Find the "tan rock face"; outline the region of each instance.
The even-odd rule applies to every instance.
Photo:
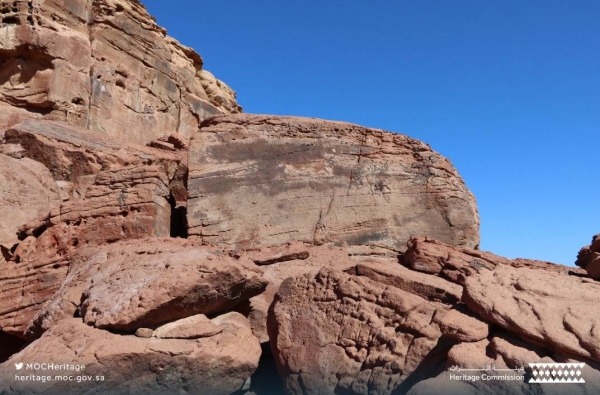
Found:
[[[488,321],[515,333],[548,345],[564,353],[591,359],[600,362],[600,285],[596,280],[524,268],[516,269],[505,267],[499,267],[492,271],[484,271],[467,279],[463,300],[471,310]]]
[[[270,246],[295,241],[317,244],[334,243],[370,246],[389,251],[403,251],[409,238],[416,235],[431,235],[452,244],[473,247],[479,244],[478,217],[474,199],[449,161],[432,151],[429,146],[405,136],[343,123],[301,118],[241,115],[212,118],[204,122],[200,132],[192,138],[190,150],[189,202],[188,213],[189,234],[211,244]]]
[[[27,158],[17,159],[1,154],[0,155],[0,243],[9,243],[17,239],[17,231],[23,225],[59,206],[61,200],[59,190],[48,169],[39,163]]]
[[[203,61],[195,51],[180,44],[159,27],[140,2],[132,0],[123,1],[111,0],[49,0],[32,2],[16,0],[13,5],[4,7],[0,25],[3,30],[0,46],[0,130],[29,118],[44,118],[64,121],[128,141],[146,143],[166,133],[178,133],[189,137],[197,128],[200,121],[210,115],[240,112],[242,108],[235,102],[235,93],[225,84],[203,69]]]
[[[73,316],[77,310],[84,322],[95,327],[121,331],[133,332],[140,327],[154,328],[163,323],[198,314],[214,314],[230,310],[238,304],[262,292],[267,284],[254,264],[243,260],[236,260],[216,251],[191,245],[184,240],[166,239],[148,239],[116,243],[108,246],[92,247],[83,250],[73,258],[68,276],[60,289],[38,314],[28,332],[37,336],[63,318]]]
[[[246,319],[239,314],[231,313],[213,320],[214,325],[221,329],[221,333],[211,337],[191,340],[140,338],[133,335],[123,336],[88,326],[75,317],[60,322],[25,350],[15,355],[7,362],[0,366],[0,392],[8,394],[41,393],[48,394],[67,394],[73,392],[74,384],[78,394],[115,394],[120,393],[141,394],[176,393],[205,394],[231,394],[242,388],[258,366],[261,350],[258,340],[253,336]],[[15,363],[43,363],[38,361],[46,361],[58,364],[85,365],[85,370],[79,372],[66,370],[54,371],[52,375],[77,376],[92,376],[92,382],[75,383],[67,381],[38,382],[34,381],[15,382]],[[25,373],[43,375],[49,372],[38,370]],[[96,380],[96,376],[103,376],[104,381]]]

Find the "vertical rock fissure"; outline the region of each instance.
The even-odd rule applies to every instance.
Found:
[[[171,207],[170,226],[170,237],[179,238],[188,238],[187,215],[187,207],[182,205],[177,206],[177,202],[173,194],[170,194],[168,201]]]

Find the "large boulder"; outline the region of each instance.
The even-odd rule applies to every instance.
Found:
[[[197,53],[168,36],[163,28],[159,27],[138,0],[52,0],[40,1],[16,0],[2,7],[0,49],[0,130],[29,118],[62,120],[78,126],[101,132],[121,140],[147,143],[164,134],[176,132],[189,137],[197,128],[200,121],[210,115],[242,111],[235,99],[235,93],[224,83],[203,69],[203,60]]]
[[[470,277],[466,281],[463,299],[469,309],[488,321],[510,331],[567,354],[600,362],[600,285],[597,281],[583,277],[572,276],[524,268],[497,267],[494,271],[484,270]]]
[[[451,344],[441,339],[439,320],[450,310],[448,305],[428,300],[395,287],[376,282],[364,276],[353,276],[342,272],[323,269],[315,275],[309,274],[285,280],[269,312],[268,327],[271,345],[279,371],[286,383],[287,390],[292,394],[329,394],[340,393],[371,394],[389,394],[399,391],[425,371],[436,371]]]
[[[24,350],[12,356],[10,360],[0,366],[0,394],[26,394],[41,393],[49,395],[57,394],[150,394],[177,393],[213,395],[217,394],[228,395],[241,390],[257,368],[261,352],[258,340],[253,336],[246,319],[236,312],[213,318],[212,323],[221,330],[212,336],[189,340],[173,339],[139,338],[133,335],[121,335],[90,327],[77,318],[64,319]],[[59,368],[50,371],[34,367],[29,369],[26,364],[51,363]],[[27,377],[31,375],[53,377],[51,381],[17,380],[16,376]],[[22,370],[15,372],[15,363],[24,363]],[[68,370],[65,365],[76,366],[76,370]],[[63,380],[55,380],[55,376],[62,376]]]
[[[242,259],[237,260],[217,250],[197,247],[182,239],[156,239],[124,241],[110,245],[83,249],[72,259],[68,276],[61,287],[34,319],[28,333],[33,337],[52,327],[55,323],[66,317],[71,317],[77,312],[84,322],[95,327],[119,331],[134,332],[140,328],[154,328],[164,323],[198,314],[212,315],[230,310],[238,304],[262,292],[267,284],[258,268],[251,262]]]
[[[189,159],[189,195],[188,218],[189,234],[206,243],[253,246],[268,246],[297,241],[315,244],[334,243],[363,246],[394,253],[405,250],[407,241],[411,236],[428,235],[454,245],[476,247],[479,243],[479,220],[474,198],[450,162],[430,149],[428,145],[406,136],[344,123],[302,118],[249,115],[215,116],[202,123],[200,132],[192,137]]]

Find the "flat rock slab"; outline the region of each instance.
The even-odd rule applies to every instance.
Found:
[[[210,337],[219,334],[223,329],[215,324],[203,314],[192,316],[166,324],[158,328],[154,331],[153,336],[157,338],[168,339],[192,339]]]
[[[474,198],[450,162],[430,149],[428,145],[406,136],[345,123],[303,118],[250,115],[214,116],[202,123],[200,131],[193,136],[190,147],[188,220],[189,234],[207,243],[246,246],[272,246],[297,241],[314,244],[334,243],[377,247],[393,251],[404,251],[410,236],[429,235],[451,244],[472,247],[479,244],[479,220]]]
[[[180,393],[213,395],[217,394],[228,395],[240,390],[257,368],[261,352],[259,341],[253,335],[246,319],[237,313],[231,313],[213,320],[214,325],[223,331],[213,337],[191,340],[141,338],[131,335],[124,336],[91,327],[76,318],[70,318],[62,321],[24,350],[12,356],[10,360],[0,366],[0,392],[4,394],[25,394],[42,393],[47,395],[70,394],[74,391],[79,394],[147,394]],[[91,376],[93,380],[79,383],[72,381],[15,381],[15,363],[44,363],[85,365],[85,371],[53,370],[50,375],[75,376]],[[48,371],[22,370],[23,374],[49,375]],[[104,381],[97,381],[96,376],[103,376]]]
[[[482,271],[478,274],[467,278],[463,300],[471,310],[486,320],[510,331],[545,344],[562,352],[594,360],[600,362],[600,282],[591,279],[525,268],[498,267],[493,271]]]
[[[215,314],[225,311],[262,292],[267,284],[258,268],[251,262],[232,258],[213,249],[195,246],[185,240],[148,238],[83,249],[72,261],[70,274],[61,288],[47,304],[31,325],[30,331],[39,333],[49,328],[60,319],[73,315],[78,310],[84,322],[95,327],[120,331],[135,332],[139,327],[154,328],[164,323],[198,314]]]

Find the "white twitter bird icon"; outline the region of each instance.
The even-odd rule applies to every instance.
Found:
[[[15,363],[15,366],[16,370],[21,370],[23,366],[23,363]]]

